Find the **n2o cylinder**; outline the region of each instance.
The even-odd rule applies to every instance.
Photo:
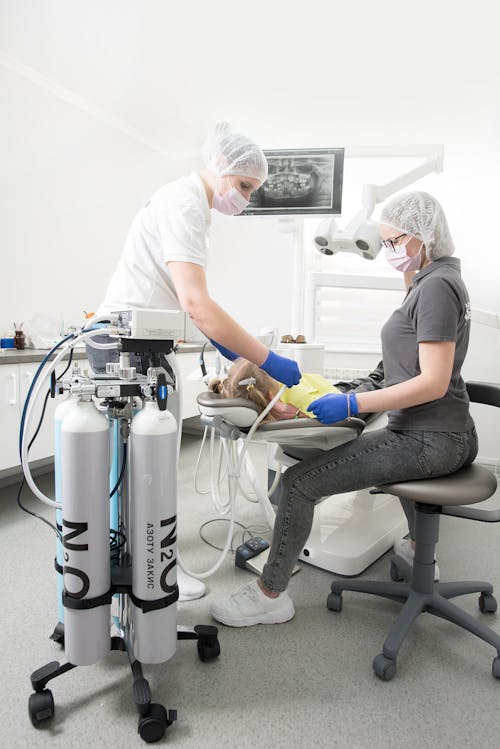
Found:
[[[67,414],[79,401],[78,396],[70,393],[66,398],[59,403],[56,408],[54,414],[54,468],[55,490],[55,498],[57,502],[62,502],[61,456],[61,429],[63,420]],[[57,577],[58,622],[64,623],[64,607],[62,601],[62,595],[64,588],[63,573],[58,570]],[[62,539],[61,541],[58,536],[56,543],[56,558],[58,566],[62,571],[64,561]],[[56,509],[56,523],[58,530],[62,533],[62,509]]]
[[[75,665],[90,665],[104,657],[110,649],[110,604],[106,603],[87,608],[74,608],[71,604],[91,599],[98,599],[110,590],[109,505],[109,428],[107,418],[97,410],[93,403],[80,401],[65,415],[61,429],[61,458],[63,545],[63,567],[65,599],[64,637],[66,658]]]
[[[132,419],[130,442],[130,513],[132,565],[132,593],[138,601],[151,602],[175,596],[177,589],[176,558],[177,460],[177,424],[174,416],[168,411],[160,411],[156,402],[146,402],[143,410]],[[143,663],[161,663],[172,657],[176,651],[177,636],[176,605],[175,601],[159,609],[145,611],[135,603],[131,603],[132,615],[132,637],[134,653],[137,660]]]

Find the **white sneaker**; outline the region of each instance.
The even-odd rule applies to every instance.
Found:
[[[226,625],[237,627],[251,626],[257,624],[272,624],[285,622],[294,617],[294,604],[287,592],[280,593],[277,597],[271,598],[265,595],[260,588],[256,580],[252,580],[224,598],[213,603],[210,608],[210,612],[213,618]]]
[[[201,581],[186,574],[178,564],[177,569],[177,582],[179,590],[179,602],[195,600],[202,597],[206,592],[206,585]]]
[[[413,548],[412,548],[410,539],[403,538],[395,541],[394,546],[394,553],[403,558],[411,568],[413,566],[415,552]],[[434,581],[439,583],[440,577],[440,571],[437,562],[435,562],[434,571]]]

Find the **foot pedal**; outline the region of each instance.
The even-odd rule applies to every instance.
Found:
[[[235,558],[235,565],[241,568],[245,568],[249,560],[257,556],[270,547],[268,542],[259,536],[254,536],[244,543],[237,547]]]

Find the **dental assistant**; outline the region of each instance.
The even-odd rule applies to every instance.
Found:
[[[307,408],[323,423],[334,423],[359,413],[388,411],[388,424],[386,428],[364,433],[357,439],[302,461],[286,470],[279,484],[280,496],[270,553],[261,577],[211,605],[212,617],[225,624],[235,626],[285,622],[294,616],[293,601],[286,590],[292,571],[311,531],[315,503],[328,496],[396,482],[442,476],[455,472],[475,459],[478,447],[476,431],[469,410],[469,400],[461,369],[468,348],[471,314],[468,294],[460,272],[460,261],[453,257],[454,247],[443,210],[437,200],[427,193],[417,191],[396,196],[382,211],[380,228],[387,259],[394,268],[406,274],[407,295],[385,324],[381,335],[385,380],[383,388],[370,392],[323,395]],[[415,520],[414,503],[405,500],[403,507],[408,519],[410,539],[403,539],[395,545],[397,553],[413,565]]]
[[[205,270],[207,262],[208,238],[211,220],[211,208],[227,215],[239,215],[248,204],[253,191],[259,188],[267,177],[267,161],[260,147],[246,136],[232,130],[227,123],[219,123],[206,139],[203,148],[204,169],[164,185],[151,198],[135,217],[126,240],[122,256],[108,286],[104,300],[98,311],[98,317],[125,308],[181,309],[187,313],[195,325],[224,353],[226,347],[254,363],[275,379],[289,386],[297,384],[301,378],[297,363],[276,354],[247,332],[211,298],[207,288]],[[89,347],[89,357],[94,371],[102,371],[109,354]]]

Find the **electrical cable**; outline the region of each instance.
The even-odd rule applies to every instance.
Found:
[[[24,434],[25,420],[29,402],[39,376],[45,364],[49,359],[52,354],[66,342],[76,338],[75,334],[71,333],[56,344],[48,353],[44,358],[38,368],[34,376],[27,393],[23,407],[23,410],[21,416],[19,436],[19,452],[22,459],[22,443]]]
[[[235,550],[233,547],[234,540],[240,532],[241,534],[241,539],[240,543],[244,543],[248,534],[248,538],[253,538],[257,533],[262,536],[269,532],[268,526],[256,525],[247,526],[237,520],[233,524],[240,527],[242,531],[236,531],[233,535],[230,551],[235,554]],[[221,522],[222,523],[227,523],[231,521],[227,518],[214,518],[203,523],[199,530],[200,539],[209,546],[219,551],[223,551],[223,547],[218,546],[207,539],[202,532],[205,527],[213,523]]]
[[[24,475],[18,490],[16,501],[21,510],[45,523],[48,526],[55,532],[58,539],[62,541],[62,535],[56,525],[52,523],[41,515],[27,508],[21,501],[22,492],[26,483]],[[37,429],[28,446],[28,452],[31,447],[41,427],[50,393],[49,389],[45,397],[39,422]]]
[[[200,526],[199,533],[201,540],[209,546],[219,551],[223,551],[225,547],[221,547],[213,543],[206,538],[203,533],[203,529],[207,526],[217,522],[224,523],[229,523],[231,519],[227,518],[213,518],[213,519],[206,521]],[[234,521],[234,525],[239,526],[244,533],[247,529],[245,525],[238,521]],[[233,545],[234,539],[239,531],[236,531],[233,535],[231,542],[230,550],[234,553]]]
[[[21,501],[22,492],[26,482],[24,475],[19,487],[16,499],[17,503],[21,510],[40,520],[50,527],[56,534],[59,540],[62,540],[62,535],[57,526],[55,525],[39,514],[27,508]],[[52,394],[50,388],[46,393],[38,425],[34,434],[28,446],[28,452],[39,434],[45,415],[46,408],[49,396]],[[71,365],[74,351],[72,347],[70,354],[68,363],[66,367],[55,380],[58,381],[65,375]]]
[[[124,533],[118,530],[114,529],[110,529],[110,557],[112,561],[118,561],[120,556],[120,550],[125,546],[127,539]]]
[[[36,402],[44,382],[52,373],[61,359],[66,355],[67,349],[75,346],[78,342],[85,341],[97,335],[103,334],[115,329],[98,329],[76,335],[72,334],[63,339],[52,349],[52,353],[65,342],[65,346],[50,363],[37,385],[33,388],[34,383],[38,378],[51,352],[45,358],[39,368],[35,376],[25,402],[23,412],[23,421],[21,425],[20,433],[21,462],[26,480],[32,491],[38,499],[52,508],[61,509],[61,504],[43,494],[36,485],[31,474],[28,458],[25,433],[29,434],[30,428],[30,421],[33,409],[33,404],[29,402],[33,394],[33,402]]]
[[[122,465],[121,470],[116,483],[113,489],[110,494],[110,499],[112,498],[118,489],[122,481],[125,470],[127,459],[127,443],[123,442],[123,454]]]

